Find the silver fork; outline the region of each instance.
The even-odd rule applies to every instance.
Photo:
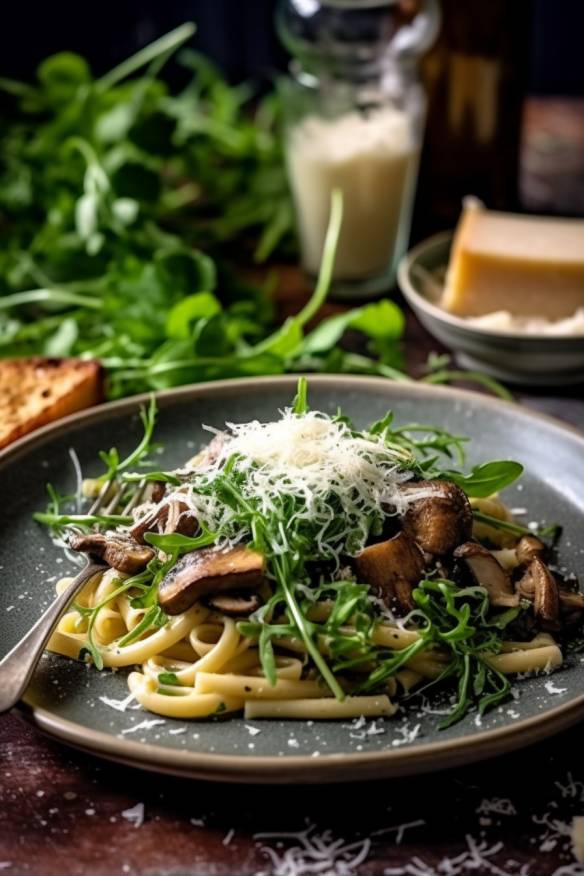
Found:
[[[55,627],[68,606],[81,589],[94,575],[107,569],[109,566],[88,554],[86,564],[69,585],[54,601],[25,635],[0,662],[0,714],[9,710],[20,700],[28,685],[46,644]],[[113,481],[108,481],[103,486],[87,514],[112,513],[120,499],[122,487],[116,488],[110,499],[109,495]],[[121,513],[126,516],[139,502],[146,484],[141,480],[136,491]]]

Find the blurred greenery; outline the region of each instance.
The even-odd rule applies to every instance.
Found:
[[[305,366],[327,371],[335,363],[328,355],[342,333],[338,322],[331,328],[330,341],[304,350],[302,324],[292,322],[283,341],[282,332],[269,336],[273,315],[269,294],[237,277],[229,266],[229,255],[236,252],[240,261],[262,263],[272,255],[294,253],[292,209],[281,151],[279,98],[275,92],[257,102],[249,85],[230,86],[211,62],[189,49],[180,49],[176,60],[189,72],[189,82],[177,93],[172,94],[159,72],[195,29],[187,23],[96,80],[83,57],[64,51],[41,62],[34,86],[3,79],[0,85],[13,104],[11,117],[3,120],[0,160],[0,355],[94,356],[101,359],[109,372],[108,393],[114,397],[147,389],[230,376],[279,373]],[[401,315],[395,306],[385,319],[387,340],[398,336]],[[372,335],[385,333],[377,324]]]

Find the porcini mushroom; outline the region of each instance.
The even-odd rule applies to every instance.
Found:
[[[226,591],[241,590],[255,590],[264,582],[264,557],[259,553],[243,545],[238,545],[232,548],[207,548],[184,554],[166,575],[159,586],[158,602],[167,614],[174,615],[184,612],[202,597]]]
[[[454,552],[454,557],[459,561],[470,576],[474,583],[483,587],[487,590],[491,605],[498,607],[516,607],[519,603],[519,596],[514,590],[510,577],[489,550],[476,542],[466,542],[458,547]]]
[[[68,543],[73,550],[91,554],[102,559],[111,567],[117,570],[131,575],[143,570],[154,556],[156,552],[151,548],[139,544],[131,538],[123,535],[106,535],[98,533],[83,535],[73,535]]]
[[[137,520],[131,527],[129,531],[132,537],[141,544],[145,543],[144,537],[146,533],[151,532],[177,533],[188,536],[193,536],[198,526],[196,518],[186,503],[176,497],[153,508]]]
[[[370,586],[375,594],[381,598],[390,608],[396,608],[404,613],[412,607],[411,592],[423,576],[425,569],[425,559],[421,548],[404,533],[400,532],[392,538],[365,548],[352,560],[354,567],[360,580]]]
[[[424,550],[434,555],[442,556],[452,552],[456,546],[466,541],[471,537],[473,520],[472,510],[466,494],[457,486],[444,480],[435,480],[403,484],[400,491],[409,501],[409,506],[403,517],[403,531]]]
[[[248,616],[259,608],[262,603],[260,596],[254,592],[247,593],[235,592],[226,592],[209,596],[206,600],[208,606],[225,615],[231,617],[237,617]]]
[[[541,559],[536,556],[531,561],[524,574],[518,583],[519,594],[532,600],[534,613],[542,622],[547,629],[560,629],[560,597],[558,585],[552,573]]]
[[[546,552],[546,547],[544,543],[534,535],[523,535],[520,539],[515,548],[518,563],[527,565],[533,558],[537,557],[543,560]]]

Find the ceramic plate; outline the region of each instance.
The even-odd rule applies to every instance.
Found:
[[[442,292],[442,279],[449,261],[452,234],[448,232],[436,235],[421,243],[409,252],[401,261],[398,273],[399,285],[406,299],[426,329],[443,344],[455,351],[461,365],[470,368],[478,368],[494,376],[517,384],[554,385],[578,384],[584,381],[584,336],[569,336],[557,337],[534,334],[505,332],[472,325],[466,320],[448,313],[438,306]]]
[[[515,684],[516,698],[479,721],[474,713],[447,731],[437,731],[438,716],[421,710],[415,699],[392,719],[359,728],[352,722],[246,721],[236,718],[189,722],[161,719],[130,707],[122,712],[111,706],[128,695],[124,673],[102,672],[59,656],[44,655],[26,696],[25,712],[42,730],[75,747],[143,768],[208,779],[257,782],[310,782],[354,780],[426,771],[483,758],[544,738],[584,717],[584,661],[576,657],[551,680],[541,676]],[[505,457],[516,458],[526,465],[523,487],[508,490],[511,505],[529,508],[528,520],[565,523],[560,562],[581,577],[584,573],[584,438],[577,433],[513,405],[463,391],[392,383],[378,378],[316,377],[310,379],[311,406],[333,413],[339,405],[362,427],[392,407],[398,420],[435,423],[473,438],[469,462]],[[72,492],[75,481],[68,448],[76,449],[85,473],[98,473],[95,462],[97,450],[117,445],[123,452],[132,449],[139,431],[136,414],[143,397],[102,406],[47,427],[4,452],[0,458],[1,531],[0,548],[0,656],[7,652],[31,625],[53,596],[55,579],[70,571],[67,561],[30,515],[45,504],[45,481],[50,480],[62,493]],[[293,398],[294,377],[219,382],[161,393],[158,436],[164,443],[163,466],[178,466],[206,440],[201,423],[221,427],[225,420],[269,419]]]

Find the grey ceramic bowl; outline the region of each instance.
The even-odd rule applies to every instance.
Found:
[[[493,376],[517,384],[548,385],[563,385],[584,382],[584,336],[552,337],[535,334],[505,332],[471,326],[466,320],[443,311],[437,304],[440,286],[431,282],[434,272],[445,269],[449,260],[452,237],[450,231],[432,237],[412,249],[401,261],[398,272],[398,282],[406,299],[426,329],[438,340],[454,351],[461,366],[479,369]]]

